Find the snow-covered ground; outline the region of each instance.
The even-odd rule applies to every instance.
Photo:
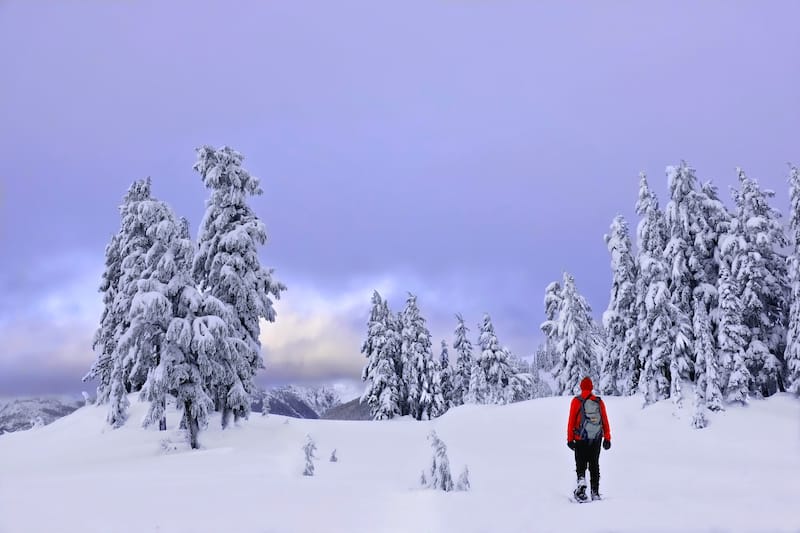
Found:
[[[164,452],[160,444],[166,433],[136,427],[146,408],[132,397],[133,416],[128,426],[115,431],[104,426],[105,409],[89,405],[45,427],[0,436],[0,533],[47,532],[78,533],[213,532],[441,532],[628,531],[800,531],[797,483],[800,472],[800,401],[787,395],[779,395],[714,417],[709,428],[695,431],[689,427],[690,410],[678,417],[667,402],[642,410],[639,398],[606,398],[613,436],[613,448],[601,455],[603,501],[579,505],[568,501],[574,482],[573,458],[564,441],[569,398],[547,398],[506,406],[463,406],[434,421],[357,422],[254,417],[243,425],[222,433],[215,425],[202,435],[203,450]],[[470,492],[444,493],[418,489],[419,472],[430,462],[431,449],[425,437],[433,427],[447,445],[454,477],[468,463],[472,487]],[[317,441],[319,458],[315,477],[303,477],[302,445],[308,432]],[[334,447],[340,462],[327,462]]]

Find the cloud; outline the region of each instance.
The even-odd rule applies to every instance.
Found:
[[[357,379],[360,375],[364,360],[360,350],[369,310],[369,303],[374,289],[385,295],[394,294],[396,284],[388,278],[374,281],[362,281],[341,292],[324,291],[301,283],[295,285],[289,284],[289,289],[275,305],[278,316],[275,323],[262,322],[261,342],[267,368],[267,380],[272,381],[295,381],[329,379]]]

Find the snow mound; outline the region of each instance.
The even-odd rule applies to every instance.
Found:
[[[611,423],[613,448],[601,454],[601,490],[606,500],[578,506],[568,502],[575,480],[573,459],[565,444],[569,398],[546,398],[504,406],[461,406],[434,421],[418,422],[405,418],[382,422],[292,419],[277,415],[256,417],[222,432],[218,416],[201,436],[201,451],[181,449],[177,412],[168,412],[168,432],[138,427],[147,407],[132,395],[131,420],[117,431],[105,426],[105,407],[87,406],[44,427],[0,436],[0,531],[11,533],[58,531],[63,533],[222,532],[459,532],[603,531],[638,532],[709,531],[797,531],[800,524],[797,510],[795,473],[800,472],[800,401],[783,393],[744,408],[732,407],[724,414],[712,415],[707,429],[691,429],[691,408],[676,414],[668,401],[642,410],[640,398],[605,398]],[[452,465],[469,465],[471,488],[468,492],[444,492],[419,489],[419,472],[430,463],[430,445],[426,437],[433,429],[445,441]],[[323,459],[337,449],[338,462],[316,461],[314,477],[303,476],[304,456],[301,448],[311,434]]]

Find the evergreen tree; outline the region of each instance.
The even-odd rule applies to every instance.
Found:
[[[597,351],[597,343],[592,333],[591,308],[582,295],[578,293],[573,277],[565,272],[556,332],[558,340],[558,351],[561,357],[554,371],[558,394],[571,394],[577,387],[582,377],[589,376],[597,382],[599,361]]]
[[[133,355],[119,346],[119,339],[126,334],[130,326],[128,313],[137,290],[137,284],[145,268],[146,254],[150,247],[150,240],[147,235],[147,227],[140,214],[142,203],[151,201],[150,190],[150,178],[133,182],[129,189],[120,208],[121,218],[120,230],[107,251],[106,262],[107,267],[101,287],[104,292],[105,309],[94,342],[98,357],[88,376],[99,377],[98,402],[109,402],[108,424],[118,428],[127,421],[128,393],[140,389],[142,381],[131,382],[131,368],[133,364]]]
[[[470,373],[470,379],[469,388],[464,401],[465,403],[478,404],[486,404],[490,399],[490,393],[486,373],[481,361],[481,356],[477,356],[474,361]]]
[[[718,335],[719,356],[721,369],[721,383],[725,384],[725,393],[728,401],[746,403],[749,397],[749,393],[752,377],[745,364],[748,329],[743,325],[741,302],[738,295],[739,291],[736,280],[732,276],[728,262],[724,260],[720,265],[719,295],[720,303],[720,321]],[[736,245],[737,239],[731,238],[724,242],[725,249],[729,250]]]
[[[696,359],[695,410],[692,423],[695,428],[705,428],[708,422],[705,414],[707,409],[722,410],[722,401],[717,372],[717,358],[714,348],[713,338],[711,330],[711,324],[706,311],[706,304],[700,297],[695,297],[696,308],[694,314],[694,335]]]
[[[667,283],[668,268],[664,260],[664,251],[667,240],[667,232],[663,214],[660,210],[656,196],[651,192],[645,175],[641,173],[639,198],[636,208],[641,219],[638,228],[639,252],[637,258],[637,267],[640,274],[637,285],[638,335],[641,343],[640,360],[641,370],[639,388],[644,395],[646,404],[650,404],[670,396],[670,361],[675,333],[674,313]]]
[[[162,353],[165,348],[167,331],[174,316],[173,305],[168,293],[168,284],[176,277],[180,278],[179,283],[191,285],[191,281],[175,262],[174,249],[175,242],[180,236],[181,227],[172,210],[166,203],[151,198],[140,202],[138,209],[139,223],[145,228],[146,244],[143,268],[131,292],[131,303],[124,320],[129,326],[118,340],[120,352],[126,354],[126,373],[134,388],[142,388],[142,398],[151,401],[151,407],[144,423],[145,427],[158,420],[160,430],[166,430],[166,400],[168,393],[166,389],[168,364]],[[180,265],[190,268],[192,265]]]
[[[637,275],[627,223],[621,215],[613,219],[610,233],[604,237],[611,256],[612,276],[612,287],[609,305],[603,316],[608,346],[601,374],[600,388],[604,394],[633,394],[637,388],[640,370],[638,357],[639,347],[636,325],[637,316],[636,307],[636,287]]]
[[[437,435],[435,431],[431,431],[428,437],[433,449],[433,455],[426,480],[425,485],[436,490],[451,491],[454,489],[454,485],[450,469],[446,446]],[[425,478],[423,473],[423,480]]]
[[[441,393],[444,403],[444,409],[445,411],[456,405],[453,398],[454,394],[453,389],[453,378],[452,371],[450,366],[447,342],[443,339],[441,342],[441,351],[439,367],[440,376],[439,379]]]
[[[473,347],[471,342],[468,337],[469,331],[462,316],[458,313],[456,317],[458,324],[455,330],[455,339],[452,347],[456,350],[457,355],[453,377],[453,390],[452,397],[453,405],[460,405],[466,402],[465,398],[468,396],[471,380],[471,372],[473,364]]]
[[[198,251],[194,261],[194,277],[203,292],[209,294],[231,308],[228,343],[224,358],[219,360],[224,371],[215,373],[207,387],[213,392],[217,408],[222,411],[222,426],[227,427],[231,411],[238,420],[250,413],[251,397],[255,392],[254,376],[258,370],[264,367],[259,336],[261,318],[273,323],[276,317],[272,298],[279,298],[285,286],[272,278],[273,271],[265,269],[260,264],[257,247],[265,243],[267,238],[264,226],[247,203],[248,196],[262,194],[258,180],[242,167],[242,155],[228,147],[218,150],[205,146],[198,149],[198,159],[193,168],[201,175],[204,185],[212,191],[202,223],[198,243]]]
[[[464,469],[460,475],[456,484],[455,490],[460,491],[466,491],[470,490],[469,471],[467,466],[465,465]]]
[[[515,372],[509,361],[509,352],[500,346],[489,314],[484,314],[483,322],[480,326],[479,344],[481,349],[481,353],[478,360],[486,380],[486,403],[504,404],[513,401],[514,395],[519,393],[520,384],[514,380]],[[509,395],[508,387],[513,383],[515,390]]]
[[[416,302],[416,296],[409,294],[406,306],[402,314],[402,347],[403,375],[407,390],[407,399],[408,413],[417,420],[430,419],[433,411],[434,399],[433,381],[434,375],[434,363],[430,333],[425,325],[425,320],[421,315]]]
[[[306,442],[302,448],[305,460],[305,467],[303,473],[304,476],[313,476],[315,472],[314,458],[316,459],[315,453],[317,448],[315,443],[311,436],[307,434],[306,438]]]
[[[791,215],[790,226],[792,237],[792,252],[788,260],[788,276],[791,290],[790,301],[790,308],[788,316],[788,327],[785,356],[786,366],[786,377],[785,381],[787,390],[796,394],[800,394],[800,171],[797,167],[791,166],[789,179],[790,187]]]
[[[544,300],[545,314],[546,319],[539,327],[544,334],[546,339],[545,344],[547,353],[556,355],[551,363],[549,370],[553,369],[558,363],[558,347],[560,340],[558,337],[558,319],[562,301],[562,288],[558,281],[550,283],[546,288]]]
[[[362,380],[367,382],[367,386],[361,400],[369,406],[372,418],[376,420],[390,419],[401,414],[398,380],[395,365],[395,355],[392,350],[392,337],[394,333],[391,329],[389,322],[391,314],[386,301],[375,290],[372,300],[372,308],[368,325],[368,334],[361,350],[368,359],[367,363],[362,372]]]
[[[786,322],[788,307],[786,260],[779,250],[787,246],[778,211],[769,206],[768,199],[774,196],[774,192],[761,189],[756,181],[748,178],[742,170],[738,170],[740,189],[736,192],[737,216],[733,226],[741,246],[732,261],[731,273],[737,281],[742,307],[743,324],[749,329],[746,362],[748,369],[754,380],[752,393],[761,396],[767,396],[779,390],[784,390],[782,375],[782,361],[786,338]]]

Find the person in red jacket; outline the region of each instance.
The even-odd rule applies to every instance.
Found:
[[[591,500],[599,499],[599,460],[601,445],[607,451],[611,446],[611,433],[604,402],[598,397],[593,394],[593,383],[589,377],[585,377],[580,383],[581,394],[572,399],[567,428],[567,446],[574,451],[577,477],[577,487],[574,492],[575,498],[579,501],[587,501],[585,474],[588,464],[591,484]]]

